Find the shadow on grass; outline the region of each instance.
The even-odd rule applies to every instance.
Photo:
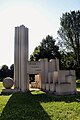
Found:
[[[31,92],[26,92],[28,93],[16,93],[12,94],[12,95],[9,100],[4,109],[3,110],[2,114],[1,115],[0,120],[51,120],[47,113],[44,110],[40,104],[40,103],[39,101],[35,99],[34,95],[31,94]]]
[[[35,94],[33,94],[35,100],[39,102],[46,102],[44,103],[49,102],[64,102],[68,103],[73,102],[80,102],[80,92],[76,92],[78,93],[74,95],[69,95],[63,96],[65,95],[62,96],[57,95],[59,96],[56,95],[43,93],[44,94],[39,94],[39,91],[35,91]]]
[[[73,102],[80,102],[80,93],[76,94],[78,95],[61,96],[49,95],[43,92],[37,91],[30,92],[30,91],[26,93],[16,93],[12,94],[12,95],[9,100],[7,104],[3,110],[2,114],[1,115],[0,120],[51,120],[50,117],[43,108],[40,104],[42,102],[46,103],[47,102],[61,102],[63,101],[68,103]]]
[[[11,93],[2,93],[1,91],[0,96],[8,96],[13,94]]]

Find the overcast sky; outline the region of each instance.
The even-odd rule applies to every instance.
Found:
[[[71,11],[69,10],[79,10],[80,8],[80,0],[0,0],[0,65],[1,67],[4,63],[5,64],[9,66],[13,63],[14,63],[14,33],[15,27],[23,24],[27,27],[29,28],[29,53],[30,55],[33,51],[35,47],[39,45],[43,38],[45,38],[48,34],[53,36],[53,38],[56,38],[57,36],[57,32],[59,28],[60,24],[60,18],[62,15],[62,13],[69,12]]]

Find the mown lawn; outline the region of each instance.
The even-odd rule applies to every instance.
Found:
[[[9,95],[0,95],[0,120],[80,120],[80,93],[76,94],[78,95],[61,96],[55,96],[49,95],[41,91],[30,91],[26,93],[16,93]],[[0,82],[0,89],[2,88],[2,84]]]
[[[76,83],[77,90],[79,90],[80,92],[80,80],[77,80]]]

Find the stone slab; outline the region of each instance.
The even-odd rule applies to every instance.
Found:
[[[49,83],[46,83],[46,91],[49,91],[50,90],[50,86]]]
[[[60,95],[62,95],[73,94],[77,91],[72,91],[71,88],[71,84],[64,83],[66,84],[56,84],[56,90],[55,94]]]
[[[45,84],[40,85],[42,86],[41,89],[44,90],[45,90]]]
[[[54,92],[54,84],[50,84],[50,92]]]
[[[71,91],[76,91],[76,80],[75,76],[66,76],[67,81],[71,83]]]
[[[2,93],[9,93],[20,92],[20,90],[18,89],[2,89]]]

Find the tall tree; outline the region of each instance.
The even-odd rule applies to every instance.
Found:
[[[65,46],[67,50],[67,51],[74,52],[76,64],[77,67],[80,67],[80,11],[79,10],[77,11],[71,11],[69,12],[71,13],[67,12],[62,15],[62,18],[60,18],[60,24],[61,26],[58,32],[59,35],[61,39],[61,41],[59,41],[60,44]]]
[[[3,65],[1,68],[2,79],[3,78],[8,77],[9,73],[8,74],[9,70],[7,65]]]
[[[59,48],[56,44],[55,46],[55,41],[52,36],[48,35],[47,37],[46,35],[46,38],[42,40],[42,41],[39,46],[34,49],[34,51],[30,57],[31,62],[33,59],[33,61],[37,61],[41,58],[48,58],[48,60],[56,58],[59,58],[60,57]]]
[[[13,78],[14,76],[14,65],[13,63],[10,67],[10,77]]]
[[[61,52],[60,65],[60,69],[64,69],[62,70],[66,69],[70,70],[71,69],[75,69],[75,62],[74,57],[75,57],[73,52],[66,52],[66,53],[62,51],[63,52],[59,51]]]

